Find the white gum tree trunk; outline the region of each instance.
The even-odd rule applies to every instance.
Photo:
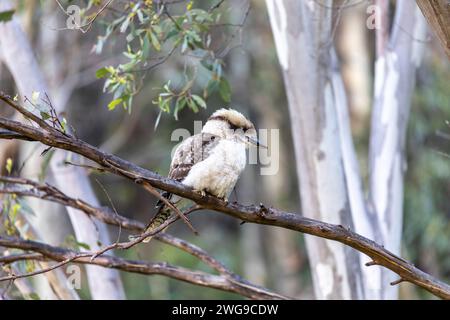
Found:
[[[351,213],[362,214],[361,221],[365,221],[365,213],[357,166],[355,159],[349,130],[341,130],[342,123],[348,123],[345,94],[337,68],[332,38],[333,27],[332,18],[332,1],[324,1],[323,6],[312,1],[266,0],[279,60],[282,69],[288,100],[295,151],[303,214],[309,217],[341,225],[355,229],[355,222]],[[320,299],[360,299],[365,297],[362,269],[359,255],[354,251],[334,242],[306,236],[306,241],[316,297]],[[348,188],[356,188],[355,198],[348,196]],[[347,171],[351,179],[346,178]]]
[[[387,249],[398,255],[400,254],[403,219],[403,178],[407,167],[405,155],[405,143],[411,100],[415,82],[415,72],[421,61],[426,34],[426,22],[415,2],[402,0],[398,1],[391,33],[387,40],[387,46],[379,48],[375,66],[375,84],[369,155],[370,168],[369,179],[370,183],[369,198],[370,207],[374,212],[378,220],[379,236],[376,240],[384,244]],[[396,275],[384,268],[380,285],[383,289],[384,298],[389,299],[398,298],[398,286],[389,286],[390,282],[397,280]]]
[[[12,21],[5,23],[0,23],[0,45],[1,55],[4,63],[11,73],[21,95],[30,97],[33,91],[47,93],[51,98],[52,94],[48,89],[44,76],[33,54],[31,46],[16,17]],[[66,151],[57,151],[53,157],[50,166],[51,172],[58,187],[73,197],[82,199],[95,206],[100,205],[93,191],[85,171],[80,168],[60,166],[62,162],[66,157]],[[117,270],[95,266],[86,266],[87,275],[92,299],[124,299],[124,293],[120,276]],[[99,248],[98,243],[108,244],[110,241],[106,226],[91,219],[84,213],[67,207],[68,213],[78,241],[89,245],[92,251]],[[11,6],[10,1],[2,0],[0,4],[0,11],[8,10]],[[60,105],[54,105],[58,114],[64,110]],[[47,32],[56,32],[50,30]]]
[[[370,200],[366,201],[360,172],[351,134],[347,99],[333,43],[337,11],[342,2],[330,0],[314,1],[266,0],[279,61],[282,69],[288,100],[302,206],[302,211],[305,216],[348,227],[367,237],[381,242],[395,253],[399,253],[401,237],[405,133],[414,80],[414,71],[419,64],[424,30],[423,20],[413,1],[397,1],[396,15],[391,39],[383,54],[378,57],[376,65],[376,83],[370,147]],[[306,240],[316,297],[320,299],[380,299],[397,297],[397,288],[389,285],[394,280],[389,273],[377,266],[367,267],[368,258],[334,242],[306,236]]]

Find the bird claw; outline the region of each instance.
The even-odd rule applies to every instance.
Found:
[[[193,190],[197,193],[200,194],[201,197],[205,197],[206,195],[206,191],[204,190]]]
[[[208,195],[212,195],[210,194],[204,190],[193,190],[197,193],[201,195],[201,197],[206,197]],[[219,199],[225,203],[225,205],[228,205],[229,202],[228,197],[224,196],[226,197],[218,197],[218,199]]]
[[[225,205],[228,205],[229,201],[227,197],[222,197],[224,198],[219,197],[219,199],[225,203]]]

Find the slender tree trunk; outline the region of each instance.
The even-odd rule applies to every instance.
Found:
[[[301,270],[303,260],[299,248],[299,238],[298,234],[279,228],[266,228],[262,231],[266,234],[265,240],[270,278],[273,282],[272,287],[278,292],[282,292],[288,296],[302,299],[312,297],[312,289],[302,282],[298,274]],[[254,102],[258,107],[259,117],[258,128],[268,129],[266,142],[264,137],[260,135],[259,139],[269,146],[273,146],[278,143],[278,149],[274,148],[270,150],[270,155],[275,158],[277,151],[279,155],[289,154],[288,147],[280,137],[275,135],[272,138],[272,130],[280,129],[283,125],[283,114],[264,98],[258,99]],[[291,179],[290,174],[289,159],[279,157],[278,170],[274,175],[259,175],[262,195],[259,199],[265,199],[264,201],[268,203],[282,203],[286,198],[289,193],[289,185],[286,183]],[[275,160],[272,164],[275,168]],[[262,172],[261,168],[257,169]]]
[[[279,59],[282,68],[289,104],[303,211],[307,216],[347,226],[372,239],[381,241],[395,253],[399,253],[402,224],[403,175],[404,167],[404,145],[409,108],[414,82],[414,72],[420,61],[424,35],[423,21],[413,1],[398,1],[390,40],[383,39],[388,35],[387,10],[382,11],[382,27],[377,33],[377,55],[375,83],[375,95],[370,146],[370,202],[366,205],[361,177],[351,135],[346,95],[333,45],[335,25],[339,20],[339,2],[330,0],[318,2],[309,1],[299,2],[266,0]],[[378,267],[365,268],[366,256],[356,256],[353,252],[319,239],[306,238],[316,294],[318,298],[397,298],[397,288],[390,286],[390,282],[395,280],[389,272]],[[382,3],[381,8],[387,9],[387,3]]]
[[[280,64],[282,68],[289,106],[303,213],[306,216],[356,229],[351,213],[361,215],[361,221],[366,221],[364,205],[357,166],[354,169],[353,147],[349,130],[342,133],[341,122],[348,122],[345,95],[337,68],[333,44],[333,1],[325,1],[321,4],[310,1],[284,1],[266,0]],[[338,244],[306,236],[306,240],[316,297],[320,299],[360,299],[365,297],[360,257],[354,251],[349,250]],[[357,192],[350,198],[347,191],[353,187]],[[343,144],[346,148],[340,149]]]
[[[338,26],[336,44],[338,53],[341,58],[341,71],[342,75],[348,95],[348,105],[350,111],[352,131],[356,137],[363,137],[367,132],[370,116],[370,111],[372,100],[371,96],[372,92],[372,81],[370,52],[369,39],[370,31],[364,27],[367,17],[366,11],[364,6],[359,6],[342,12],[343,16],[340,20],[340,26]]]
[[[247,224],[240,227],[240,239],[242,267],[244,273],[244,277],[250,281],[265,286],[267,282],[267,275],[268,271],[266,265],[264,246],[262,240],[264,236],[264,226],[253,224]],[[238,50],[235,50],[230,53],[230,74],[231,80],[235,87],[234,95],[236,96],[234,103],[238,103],[235,107],[247,113],[250,101],[247,94],[242,90],[245,88],[250,76],[250,61],[249,56]],[[259,200],[260,196],[254,187],[258,182],[258,177],[253,167],[245,170],[237,186],[235,194],[240,198],[253,203]]]
[[[32,53],[31,47],[24,33],[21,29],[15,17],[12,21],[0,24],[0,46],[5,64],[12,74],[22,96],[31,97],[32,90],[51,95],[48,89],[43,75]],[[61,163],[66,157],[66,152],[56,151],[50,165],[57,185],[73,197],[81,198],[91,204],[98,205],[98,201],[91,187],[85,171],[74,167],[62,167]],[[118,271],[94,266],[86,267],[92,298],[97,299],[124,299],[124,294]],[[105,225],[92,220],[82,212],[67,208],[78,241],[88,244],[92,250],[98,249],[98,242],[106,244],[110,242],[108,233]],[[3,0],[0,4],[0,10],[6,10],[11,7],[9,2]],[[59,113],[63,111],[62,106],[55,105],[55,109]],[[50,30],[47,32],[56,32]]]
[[[377,46],[377,56],[375,68],[375,87],[371,131],[369,159],[370,165],[370,206],[376,215],[380,232],[376,240],[384,244],[386,248],[396,254],[400,254],[403,219],[403,177],[407,167],[405,155],[405,141],[411,101],[414,87],[416,67],[420,66],[426,33],[426,23],[419,9],[414,1],[398,0],[390,38],[376,42],[386,42],[387,45]],[[392,272],[384,269],[382,273],[381,286],[384,298],[391,299],[397,298],[399,289],[395,286],[389,286],[390,282],[397,280]]]

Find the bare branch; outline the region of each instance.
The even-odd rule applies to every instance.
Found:
[[[199,271],[194,271],[181,267],[172,265],[162,262],[156,262],[134,261],[105,255],[92,260],[89,258],[91,253],[79,252],[67,249],[60,248],[37,242],[15,238],[0,236],[0,246],[37,252],[51,260],[58,261],[58,263],[47,269],[53,269],[70,262],[85,264],[92,264],[128,272],[152,275],[162,275],[197,285],[213,288],[238,294],[254,299],[287,299],[287,297],[278,294],[272,293],[266,289],[250,284],[240,279],[223,275],[214,275]],[[0,281],[12,280],[44,272],[50,270],[40,270],[33,273],[22,275],[14,275],[0,278]]]
[[[47,184],[41,184],[27,179],[7,177],[0,176],[0,182],[7,183],[7,186],[0,190],[0,194],[15,194],[19,196],[29,196],[55,202],[81,210],[90,216],[95,217],[103,222],[132,230],[144,231],[145,225],[137,221],[126,218],[114,212],[107,207],[96,208],[79,200],[71,198],[67,196],[59,190],[54,187]],[[230,281],[236,281],[241,285],[245,285],[254,290],[256,287],[231,271],[219,261],[214,258],[201,248],[186,241],[164,233],[157,233],[153,237],[162,242],[180,249],[194,256],[221,274],[230,278]],[[47,260],[42,254],[18,254],[4,257],[0,257],[0,263],[6,264],[22,260]],[[54,267],[54,266],[40,270],[34,273],[18,276],[14,275],[0,279],[0,281],[4,280],[13,280],[47,272],[66,264],[73,260],[66,260]],[[110,249],[119,247],[128,243],[115,243],[95,253],[87,253],[84,257],[90,257],[91,261]],[[195,205],[182,214],[186,215],[200,209],[200,206]],[[257,290],[265,294],[277,296],[279,294],[272,293],[266,289],[257,287]],[[174,217],[166,223],[171,224],[180,217]],[[17,184],[22,187],[11,187],[10,184]],[[24,189],[24,185],[30,186],[34,189]],[[152,231],[154,234],[166,226]],[[139,239],[146,239],[143,235]]]
[[[92,27],[93,24],[98,17],[114,0],[109,0],[99,9],[89,21],[82,25],[76,25],[74,29],[80,30],[83,34],[89,32],[89,31]],[[65,14],[69,16],[69,15],[62,5],[59,0],[55,0],[60,8]],[[65,30],[69,30],[72,28],[59,28],[56,30],[61,31]]]
[[[167,199],[164,197],[151,185],[149,183],[143,182],[143,185],[142,183],[143,188],[156,197],[160,200],[177,214],[189,227],[194,233],[194,234],[198,235],[198,233],[191,223],[189,219],[174,205]]]
[[[36,260],[38,261],[43,260],[47,260],[44,256],[38,253],[27,253],[23,254],[14,254],[1,257],[0,258],[0,264],[7,265],[5,264],[10,264],[14,262],[26,260]]]
[[[61,267],[78,258],[79,257],[86,255],[87,254],[80,254],[80,256],[71,257],[57,263],[47,268],[42,269],[25,274],[21,274],[17,275],[13,274],[8,276],[0,277],[0,282],[5,281],[14,281],[14,280],[33,276],[46,273]]]

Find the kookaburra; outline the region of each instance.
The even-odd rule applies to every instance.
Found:
[[[229,196],[246,165],[246,149],[251,145],[260,146],[254,125],[239,112],[232,109],[220,109],[212,114],[203,127],[201,133],[192,136],[183,141],[176,149],[172,159],[168,177],[184,184],[203,194],[207,193],[227,201]],[[146,228],[146,232],[158,227],[169,218],[173,212],[160,200],[157,205],[158,211]],[[180,198],[166,192],[162,195],[176,205],[180,202]],[[151,236],[144,241],[150,242]]]

